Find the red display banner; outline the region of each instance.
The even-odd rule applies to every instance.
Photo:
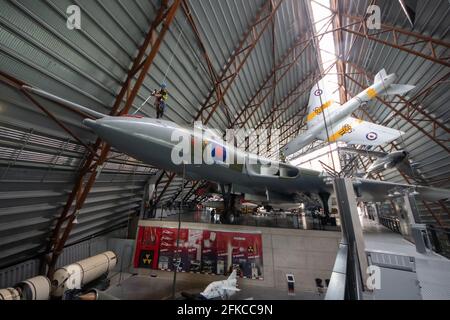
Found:
[[[240,277],[256,279],[263,279],[262,241],[261,234],[190,229],[180,229],[179,238],[177,228],[146,227],[140,226],[137,237],[134,264],[135,268],[147,268],[172,271],[177,266],[179,272],[187,272],[217,274],[222,275],[231,273],[234,268]]]

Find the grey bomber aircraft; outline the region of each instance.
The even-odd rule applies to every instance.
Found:
[[[325,214],[329,215],[328,202],[329,197],[333,191],[332,183],[326,182],[327,176],[321,172],[297,167],[283,162],[265,159],[257,155],[234,148],[233,144],[223,143],[218,136],[208,135],[207,128],[200,132],[200,137],[196,130],[165,120],[130,115],[118,116],[108,116],[36,88],[24,86],[23,89],[68,107],[69,109],[89,115],[83,120],[83,124],[116,149],[146,163],[162,169],[184,175],[189,180],[207,180],[218,183],[221,187],[224,197],[226,218],[232,215],[232,194],[251,194],[264,197],[269,202],[306,202],[310,200],[317,203],[317,195],[323,204]],[[353,178],[356,195],[362,200],[369,201],[381,201],[387,198],[390,191],[402,189],[417,193],[425,200],[434,201],[449,198],[450,194],[448,190],[416,185],[411,185],[359,178]],[[173,153],[180,143],[173,140],[174,136],[189,136],[194,149],[199,146],[209,148],[213,161],[209,164],[203,163],[199,164],[177,163],[173,161]],[[230,163],[226,159],[236,160]]]

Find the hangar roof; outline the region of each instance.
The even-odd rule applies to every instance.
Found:
[[[310,88],[324,71],[317,49],[317,35],[312,24],[309,0],[240,0],[226,1],[202,0],[198,1],[182,1],[147,74],[130,111],[153,117],[155,112],[151,102],[143,103],[162,81],[167,82],[170,98],[166,118],[181,124],[189,124],[199,119],[213,128],[263,128],[269,126],[280,129],[283,144],[301,131]],[[370,1],[331,1],[331,7],[338,15],[330,17],[339,60],[337,64],[340,84],[346,99],[358,93],[382,67],[398,75],[400,83],[411,83],[417,86],[405,100],[377,101],[358,114],[363,118],[404,130],[406,134],[396,147],[408,150],[431,185],[450,188],[448,81],[450,59],[449,6],[447,1],[418,1],[415,28],[409,26],[396,1],[379,1],[384,32],[367,34],[358,22],[366,13]],[[67,26],[67,8],[74,1],[14,1],[0,0],[0,70],[26,83],[104,113],[110,112],[142,44],[158,14],[161,4],[173,5],[176,1],[120,0],[74,0],[81,10],[81,29],[70,30]],[[62,211],[92,144],[82,144],[51,120],[15,87],[1,81],[0,113],[0,267],[26,259],[45,249],[50,233]],[[182,180],[113,151],[88,195],[69,239],[69,243],[127,224],[131,213],[139,211],[144,185],[155,173],[160,175],[158,192],[160,203],[180,200]],[[35,98],[84,143],[95,142],[95,137],[80,124],[80,117],[44,99]],[[448,222],[448,203],[434,204],[419,204],[427,222],[434,223],[427,207]],[[396,171],[390,170],[382,178],[403,182],[404,178]],[[185,200],[196,198],[193,190],[203,183],[185,184],[190,190]],[[394,146],[384,146],[386,151]]]

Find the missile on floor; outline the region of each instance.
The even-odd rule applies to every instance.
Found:
[[[37,276],[20,282],[13,287],[8,288],[4,289],[0,289],[0,300],[48,300],[50,297],[50,282],[48,278],[44,276]]]
[[[53,276],[52,283],[52,289],[51,293],[53,297],[62,297],[65,291],[69,290],[82,289],[87,284],[97,279],[114,268],[117,262],[117,257],[115,253],[111,251],[108,251],[103,253],[77,262],[63,267],[56,270]]]

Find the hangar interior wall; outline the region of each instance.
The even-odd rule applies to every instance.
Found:
[[[197,229],[205,229],[213,231],[248,232],[260,231],[262,235],[264,276],[263,280],[242,279],[238,281],[250,286],[261,286],[278,288],[287,290],[286,274],[294,274],[296,290],[309,291],[317,291],[315,279],[320,277],[323,281],[330,278],[334,264],[341,236],[341,232],[271,228],[258,228],[249,226],[229,225],[215,225],[196,223],[182,223],[182,228]],[[224,278],[215,275],[184,273],[178,273],[177,277],[178,281],[192,281],[208,283]],[[177,228],[178,222],[154,221],[145,220],[140,222],[139,226],[156,226],[170,228]],[[172,278],[174,273],[165,271],[145,269],[138,269],[140,275],[155,274],[159,277]]]
[[[134,250],[134,240],[119,239],[126,236],[127,229],[123,228],[110,233],[104,236],[95,238],[72,245],[65,248],[57,263],[57,267],[61,267],[75,262],[101,253],[110,250],[114,251],[118,257],[118,263],[113,270],[114,274],[122,269],[125,270],[130,266],[126,263],[131,261],[131,256]],[[40,259],[31,259],[26,261],[0,270],[0,288],[4,288],[12,286],[23,280],[39,275]]]

